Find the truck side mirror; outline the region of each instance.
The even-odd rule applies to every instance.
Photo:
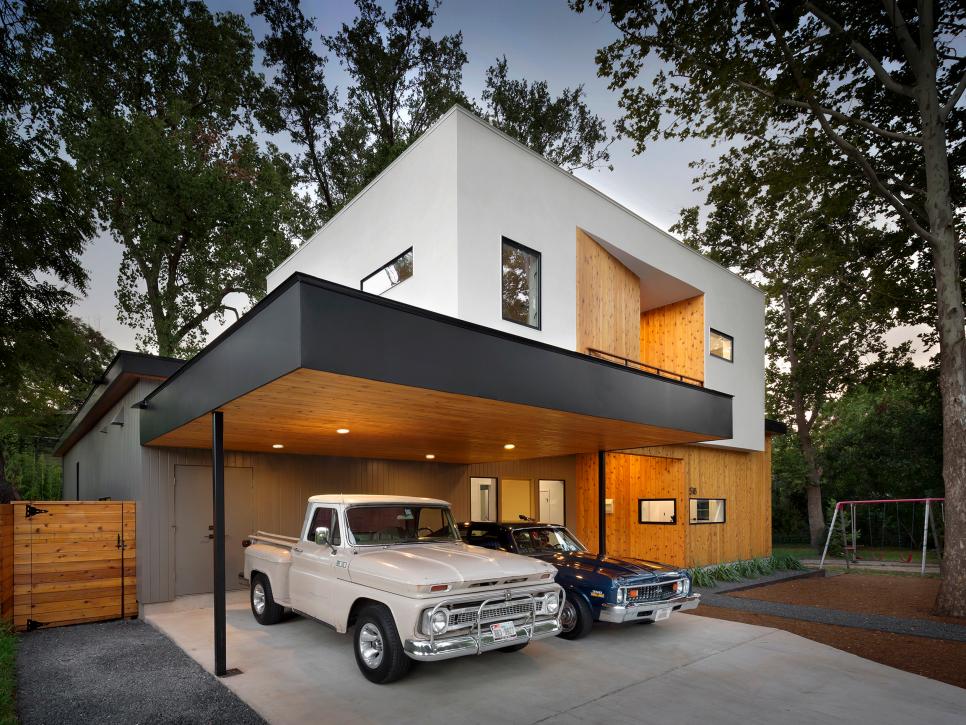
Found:
[[[314,537],[315,535],[315,543],[320,546],[328,545],[330,537],[330,531],[328,527],[320,526],[315,529]]]

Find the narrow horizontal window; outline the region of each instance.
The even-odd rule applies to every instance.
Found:
[[[502,241],[502,319],[539,329],[541,325],[540,293],[541,283],[541,256],[539,252],[528,248],[504,237]]]
[[[363,279],[360,285],[361,290],[373,294],[380,295],[413,276],[413,248],[409,248],[390,262]]]
[[[733,344],[734,338],[721,332],[711,329],[710,334],[710,354],[714,356],[733,363]]]
[[[692,498],[690,501],[690,515],[689,520],[691,524],[714,523],[725,523],[726,517],[726,503],[725,499],[696,499]]]
[[[639,499],[639,523],[644,524],[676,524],[676,499]]]

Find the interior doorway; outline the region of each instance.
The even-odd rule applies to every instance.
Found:
[[[177,596],[212,592],[213,576],[213,526],[212,471],[211,466],[177,465],[175,469],[175,592]],[[254,530],[254,508],[253,469],[249,467],[225,467],[226,589],[240,589],[246,586],[239,576],[244,570],[244,550],[240,542]]]
[[[470,477],[471,489],[471,520],[493,522],[497,521],[497,479],[490,477]]]
[[[503,478],[500,482],[500,494],[499,498],[500,520],[506,522],[513,522],[520,521],[522,517],[533,518],[533,503],[532,484],[531,480]]]
[[[539,520],[544,523],[565,525],[565,503],[564,492],[565,488],[563,480],[540,480],[538,484],[539,514]]]

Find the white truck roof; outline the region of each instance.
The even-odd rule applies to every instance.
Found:
[[[314,503],[339,504],[353,505],[358,504],[418,504],[427,505],[450,506],[449,502],[437,499],[407,496],[372,494],[326,494],[310,496],[309,502]]]

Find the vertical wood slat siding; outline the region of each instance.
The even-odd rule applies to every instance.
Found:
[[[703,381],[705,357],[704,350],[705,331],[704,316],[704,295],[697,296],[642,312],[640,316],[639,359],[647,364]]]
[[[13,588],[13,621],[16,629],[25,630],[30,619],[45,627],[138,616],[137,575],[136,504],[130,501],[83,501],[79,502],[15,502],[12,507],[14,577]],[[32,505],[44,511],[28,518],[27,505]]]
[[[614,498],[614,513],[608,516],[608,552],[661,560],[674,565],[698,566],[767,556],[771,555],[771,441],[767,436],[765,450],[761,452],[728,451],[705,446],[670,446],[646,448],[617,454],[607,454],[607,498]],[[597,455],[583,454],[576,457],[576,515],[575,534],[592,549],[597,549]],[[672,498],[677,500],[677,524],[673,526],[638,524],[637,498]],[[722,524],[689,524],[689,499],[693,498],[726,498],[726,522]]]
[[[576,271],[576,307],[577,351],[587,354],[589,347],[637,360],[640,350],[640,279],[582,230],[578,229],[576,233],[577,264]]]
[[[13,504],[0,504],[0,620],[11,623],[13,619],[14,572],[13,511]]]

